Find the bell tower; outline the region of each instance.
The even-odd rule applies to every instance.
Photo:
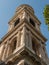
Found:
[[[0,60],[4,62],[5,62],[6,65],[48,65],[48,58],[46,50],[46,46],[45,48],[46,44],[45,43],[47,40],[42,34],[40,30],[40,27],[41,23],[35,15],[33,8],[31,6],[24,4],[25,5],[20,5],[16,10],[15,14],[9,22],[9,24],[8,22],[9,26],[8,33],[3,37],[1,42],[0,43]]]

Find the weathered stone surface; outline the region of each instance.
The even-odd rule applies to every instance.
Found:
[[[48,57],[46,51],[45,43],[47,40],[41,33],[40,28],[40,24],[41,24],[37,17],[35,16],[33,8],[28,5],[23,5],[19,6],[16,10],[16,12],[13,18],[10,20],[9,25],[8,33],[2,38],[2,42],[0,42],[0,60],[4,61],[2,62],[0,62],[0,65],[48,65],[49,64]]]

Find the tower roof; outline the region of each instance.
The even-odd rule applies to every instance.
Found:
[[[34,11],[32,7],[30,5],[26,4],[23,4],[21,5],[16,8],[16,12],[21,9],[23,8],[27,8],[31,10],[32,10],[33,14],[34,12]]]
[[[38,20],[38,24],[42,24],[41,23],[37,17],[35,16],[34,11],[34,10],[30,5],[26,4],[21,4],[23,5],[19,5],[16,9],[15,15],[12,17],[8,23],[11,23],[9,22],[13,21],[14,18],[16,18],[16,16],[20,14],[21,11],[22,13],[23,9],[25,11],[29,11],[27,12],[31,13],[32,16],[33,14],[34,20],[35,18],[37,22]]]

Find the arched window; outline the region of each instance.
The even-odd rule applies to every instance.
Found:
[[[16,49],[17,45],[17,38],[14,38],[12,42],[13,43],[12,46],[13,44],[12,48],[13,46],[13,51]]]
[[[41,56],[39,46],[40,48],[40,45],[37,41],[36,39],[32,39],[32,47],[33,51],[37,54],[36,55],[40,56],[39,55]]]
[[[34,21],[30,18],[30,22],[35,28],[35,24]]]
[[[19,23],[20,19],[18,18],[14,24],[14,27]]]
[[[32,48],[35,53],[36,53],[36,45],[34,41],[32,39]]]
[[[17,41],[18,40],[14,40],[13,47],[14,51],[16,49]]]

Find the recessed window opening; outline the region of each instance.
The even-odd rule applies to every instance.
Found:
[[[18,18],[14,24],[14,27],[19,23],[20,19]]]
[[[35,28],[35,24],[34,21],[30,18],[30,22]]]
[[[13,45],[13,50],[15,50],[16,49],[17,41],[18,40],[14,40]]]
[[[32,48],[35,53],[36,53],[36,45],[34,41],[32,39]]]

